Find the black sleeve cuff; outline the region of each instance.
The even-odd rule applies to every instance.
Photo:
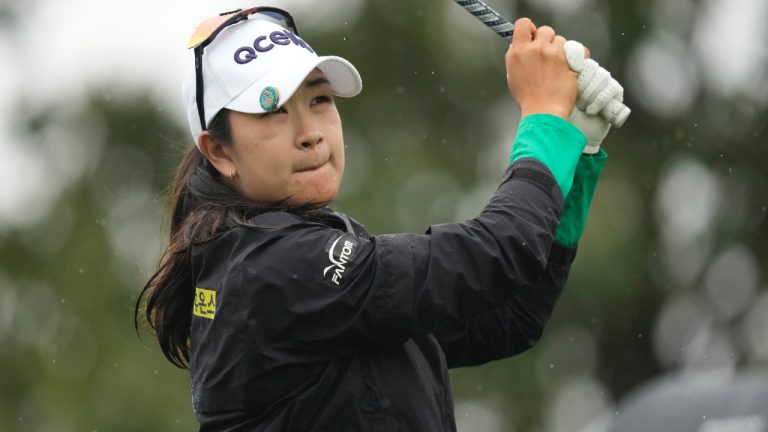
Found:
[[[554,198],[558,205],[562,206],[564,202],[564,198],[561,190],[550,170],[541,162],[535,159],[528,158],[518,160],[508,167],[503,177],[502,184],[512,179],[522,179],[538,185],[544,189]]]

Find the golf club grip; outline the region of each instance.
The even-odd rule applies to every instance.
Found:
[[[453,0],[459,5],[486,25],[493,30],[501,37],[511,43],[514,28],[513,24],[504,18],[497,12],[480,0]],[[622,126],[631,112],[629,108],[621,102],[613,99],[601,112],[601,115],[615,127],[618,128]]]
[[[513,24],[504,18],[483,2],[479,0],[456,0],[454,1],[477,18],[503,38],[509,42],[511,42],[514,27]]]

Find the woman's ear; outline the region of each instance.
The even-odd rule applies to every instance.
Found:
[[[198,146],[202,153],[223,177],[231,179],[237,175],[237,168],[232,156],[230,146],[224,146],[207,131],[203,131],[198,138]]]

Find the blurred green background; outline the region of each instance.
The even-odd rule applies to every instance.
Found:
[[[521,356],[451,373],[460,431],[574,431],[613,409],[626,394],[657,377],[677,371],[761,369],[768,363],[767,219],[768,203],[768,110],[768,4],[763,0],[488,0],[489,4],[508,17],[527,16],[591,47],[592,56],[622,82],[633,113],[626,125],[610,134],[604,145],[610,155],[568,285],[539,345]],[[197,22],[212,14],[253,4],[233,1],[103,3],[92,0],[0,0],[0,152],[5,166],[0,171],[0,431],[188,431],[196,428],[189,395],[188,373],[168,364],[150,334],[137,338],[132,323],[132,306],[166,241],[166,191],[181,153],[192,144],[180,104],[180,80],[191,54],[183,47]],[[321,54],[338,54],[354,62],[366,83],[362,96],[338,102],[344,123],[348,162],[342,193],[335,207],[363,222],[372,233],[423,232],[428,225],[474,217],[492,194],[506,163],[520,114],[506,88],[503,56],[507,45],[451,1],[423,0],[263,1],[292,11],[303,35]]]

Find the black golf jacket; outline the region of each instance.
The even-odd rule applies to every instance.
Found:
[[[563,195],[547,167],[533,159],[521,159],[509,167],[495,195],[479,216],[466,222],[431,226],[425,234],[369,235],[362,226],[339,213],[330,213],[326,223],[310,222],[289,213],[266,213],[192,250],[197,289],[191,331],[190,362],[193,406],[202,431],[431,431],[456,431],[447,368],[477,365],[523,352],[537,341],[566,280],[576,250],[553,243],[563,205]]]

